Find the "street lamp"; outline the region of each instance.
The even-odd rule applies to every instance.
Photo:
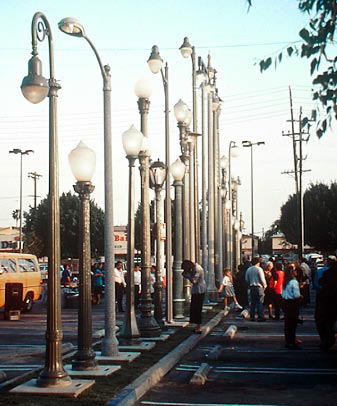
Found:
[[[104,228],[104,251],[105,263],[104,267],[106,283],[105,284],[105,298],[104,302],[105,308],[105,335],[102,341],[102,355],[107,356],[112,356],[119,355],[118,346],[118,341],[116,337],[115,287],[114,278],[114,263],[115,259],[114,250],[114,232],[113,209],[112,165],[111,117],[111,82],[110,67],[107,65],[103,65],[96,48],[86,34],[83,26],[80,21],[73,17],[69,17],[61,20],[58,24],[59,29],[66,34],[83,38],[88,42],[96,57],[99,65],[103,80],[104,110],[104,175],[105,205]]]
[[[147,62],[152,73],[157,74],[160,70],[162,78],[164,92],[165,104],[165,160],[166,172],[165,205],[164,209],[166,222],[166,294],[166,322],[172,323],[173,319],[172,298],[172,232],[171,209],[170,182],[170,175],[169,171],[170,159],[169,121],[169,110],[168,67],[167,63],[165,64],[165,72],[162,67],[162,60],[160,56],[158,46],[154,45],[149,58]]]
[[[173,270],[173,317],[176,319],[180,319],[184,318],[184,308],[183,285],[183,281],[181,265],[183,260],[183,242],[182,234],[183,236],[182,213],[182,198],[183,180],[185,173],[185,166],[182,161],[178,158],[170,167],[172,175],[174,179],[175,197],[175,229],[174,238],[175,244]]]
[[[22,157],[23,155],[27,155],[34,152],[33,150],[24,150],[24,151],[20,149],[14,149],[10,151],[9,152],[9,153],[20,154],[20,214],[19,233],[19,252],[22,253],[22,219],[23,215],[22,206]]]
[[[124,323],[121,333],[121,337],[127,339],[137,339],[140,335],[137,324],[135,312],[134,293],[134,263],[135,229],[134,200],[135,202],[134,183],[134,174],[135,162],[142,146],[143,138],[143,134],[137,130],[133,125],[130,128],[122,134],[122,139],[123,145],[129,164],[129,178],[128,221],[128,243],[127,274],[126,297],[126,311]]]
[[[69,163],[73,174],[77,182],[74,186],[74,190],[79,194],[81,204],[79,220],[80,231],[79,244],[79,300],[78,323],[78,349],[72,361],[72,369],[75,370],[85,371],[92,370],[97,368],[96,355],[92,347],[92,316],[91,293],[91,258],[90,235],[90,195],[94,189],[91,179],[95,169],[96,159],[96,154],[81,141],[77,147],[69,153]]]
[[[156,205],[156,238],[157,246],[156,265],[154,289],[154,316],[156,320],[159,324],[163,324],[162,315],[162,295],[163,285],[161,271],[161,257],[160,252],[161,230],[161,194],[162,188],[166,178],[166,169],[165,164],[158,160],[158,161],[153,162],[150,167],[150,183],[151,187],[155,189]]]
[[[195,241],[195,258],[198,263],[200,263],[200,222],[199,201],[198,166],[198,144],[196,139],[191,159],[191,166],[193,169],[190,173],[190,181],[193,185],[191,199],[193,199],[193,204],[191,204],[191,213],[194,217],[191,217],[191,223],[194,229]],[[188,37],[185,37],[183,43],[179,49],[184,58],[191,58],[192,68],[192,100],[193,122],[193,133],[196,134],[198,129],[197,94],[197,79],[196,58],[195,47],[190,44]]]
[[[52,34],[50,24],[42,12],[36,12],[32,21],[32,56],[28,65],[29,72],[22,82],[21,89],[24,96],[32,103],[40,103],[48,94],[49,100],[49,186],[48,207],[49,221],[48,226],[49,234],[48,257],[48,293],[47,316],[46,349],[45,366],[38,378],[37,385],[43,387],[59,387],[70,386],[72,382],[62,364],[62,335],[60,285],[60,227],[58,165],[58,144],[56,111],[57,113],[57,92],[61,87],[57,82],[54,76],[54,51]],[[42,75],[42,65],[37,55],[37,40],[41,42],[48,36],[50,77],[48,82]]]
[[[142,242],[142,261],[141,284],[141,316],[139,320],[139,329],[142,336],[146,337],[159,335],[160,327],[152,315],[152,305],[150,281],[151,271],[151,250],[150,227],[150,213],[149,190],[149,165],[150,155],[148,149],[148,134],[147,121],[150,103],[151,88],[149,83],[145,81],[137,81],[135,88],[135,93],[138,98],[138,105],[141,121],[141,132],[143,135],[143,143],[138,156],[140,164],[141,186]]]
[[[177,125],[179,129],[179,136],[183,163],[185,166],[185,172],[183,180],[183,207],[182,212],[183,224],[182,228],[183,248],[183,259],[191,259],[192,255],[191,250],[192,245],[192,240],[190,224],[190,193],[189,195],[190,187],[190,148],[191,144],[189,142],[188,127],[191,121],[191,116],[187,105],[180,99],[174,106],[174,111],[175,117],[178,123]],[[184,288],[184,294],[185,302],[188,303],[191,298],[191,284],[185,277],[183,282]]]
[[[251,224],[252,244],[252,259],[255,255],[255,249],[254,230],[254,200],[253,179],[253,146],[258,146],[263,145],[266,143],[264,141],[260,141],[255,143],[245,140],[247,141],[242,141],[242,143],[243,147],[247,147],[251,148]]]
[[[235,141],[230,141],[229,145],[228,162],[228,207],[229,205],[228,228],[229,231],[228,236],[229,240],[228,249],[228,263],[231,270],[233,273],[233,226],[232,215],[233,211],[232,186],[231,163],[231,158],[234,158],[238,156],[238,148]]]

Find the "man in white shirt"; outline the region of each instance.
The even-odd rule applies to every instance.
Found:
[[[140,303],[141,291],[141,268],[139,264],[135,264],[134,268],[134,290],[135,308],[137,308],[138,307]]]
[[[115,291],[118,309],[118,312],[124,312],[123,307],[123,296],[126,285],[125,278],[124,279],[123,265],[121,261],[117,261],[116,266],[114,270],[115,286]]]
[[[249,286],[250,292],[250,320],[255,322],[255,313],[257,309],[258,321],[262,322],[265,321],[263,314],[264,291],[267,286],[263,270],[260,266],[259,258],[255,257],[252,261],[252,266],[247,269],[245,279]]]

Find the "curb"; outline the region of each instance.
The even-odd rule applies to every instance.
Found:
[[[130,384],[120,391],[116,396],[106,403],[107,406],[131,406],[136,402],[152,387],[157,384],[164,375],[185,355],[225,317],[226,313],[227,312],[221,311],[203,327],[201,335],[192,335],[179,345],[177,347]]]

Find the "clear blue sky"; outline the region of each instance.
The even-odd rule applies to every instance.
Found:
[[[74,182],[68,164],[68,153],[82,140],[97,153],[97,167],[93,182],[96,186],[93,196],[99,205],[104,207],[103,168],[102,78],[95,56],[85,40],[68,36],[58,30],[57,24],[63,17],[72,16],[81,20],[88,35],[97,48],[104,64],[110,63],[113,81],[112,104],[112,116],[115,224],[125,224],[127,217],[127,164],[121,142],[121,135],[132,123],[139,127],[139,117],[134,89],[135,82],[144,74],[151,79],[154,87],[149,117],[149,137],[153,159],[164,159],[164,97],[160,75],[150,75],[146,64],[152,45],[158,44],[163,59],[169,66],[171,160],[175,160],[179,153],[178,135],[172,107],[181,98],[191,106],[191,62],[182,58],[178,50],[185,36],[189,37],[197,52],[206,61],[210,51],[213,66],[217,69],[219,94],[224,101],[220,121],[221,154],[227,154],[229,140],[234,140],[240,145],[242,140],[265,141],[266,145],[254,150],[255,230],[260,233],[279,217],[281,205],[294,190],[294,180],[281,172],[292,169],[292,152],[290,139],[282,136],[282,130],[289,131],[289,105],[288,86],[292,86],[294,110],[297,118],[301,105],[307,114],[315,107],[310,98],[311,82],[308,63],[300,59],[284,57],[282,64],[261,75],[256,62],[269,55],[273,56],[290,44],[299,40],[298,32],[307,22],[307,17],[299,13],[296,0],[256,0],[248,13],[246,0],[182,0],[178,1],[146,0],[102,1],[0,0],[0,15],[3,39],[0,49],[1,63],[1,108],[0,115],[1,169],[0,226],[15,225],[10,213],[19,206],[19,157],[7,152],[12,148],[33,149],[36,153],[24,158],[24,211],[33,203],[33,182],[26,174],[35,171],[43,176],[38,183],[38,194],[44,198],[48,190],[48,101],[33,106],[23,98],[20,89],[21,80],[27,73],[27,65],[31,51],[31,20],[36,11],[42,11],[50,22],[54,39],[56,76],[63,88],[59,91],[58,106],[60,173],[60,191],[70,191]],[[305,186],[310,182],[335,180],[336,162],[334,155],[334,138],[329,132],[319,142],[313,134],[305,150],[307,157],[304,168],[312,170],[305,174]],[[245,222],[246,232],[250,232],[250,149],[241,149],[240,157],[233,161],[233,173],[241,177],[240,206]],[[37,44],[45,77],[49,73],[47,42]]]

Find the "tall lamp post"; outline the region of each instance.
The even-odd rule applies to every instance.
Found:
[[[182,198],[183,180],[185,173],[185,166],[179,158],[171,165],[171,173],[174,179],[175,197],[175,213],[174,252],[173,275],[173,317],[176,319],[180,319],[184,318],[184,307],[182,267],[181,266],[183,258],[182,254],[183,252],[183,240],[182,236],[183,232],[182,215]]]
[[[166,169],[165,164],[158,160],[152,163],[150,167],[150,183],[151,187],[155,189],[156,205],[156,241],[157,245],[156,266],[155,276],[154,291],[154,316],[156,320],[159,324],[163,324],[162,300],[163,280],[162,282],[161,265],[160,245],[161,237],[161,194],[162,188],[166,178]]]
[[[74,190],[79,194],[81,206],[80,209],[79,224],[80,228],[79,251],[79,300],[78,323],[78,349],[72,361],[72,370],[92,370],[97,367],[97,363],[95,359],[96,355],[92,347],[92,316],[91,293],[91,259],[90,236],[90,195],[94,190],[94,185],[90,182],[95,169],[96,159],[95,153],[81,141],[76,148],[69,153],[69,163],[73,174],[77,182],[74,186]]]
[[[105,287],[105,298],[104,302],[105,308],[105,335],[102,341],[102,355],[107,356],[114,356],[119,355],[118,346],[118,341],[116,337],[115,287],[114,278],[114,264],[115,260],[114,249],[114,232],[113,209],[112,165],[111,119],[111,82],[110,67],[107,65],[103,65],[96,48],[86,34],[83,26],[80,21],[73,17],[69,17],[61,20],[58,25],[59,29],[66,34],[83,38],[88,42],[96,57],[99,65],[103,80],[104,110],[104,175],[105,205],[104,228],[104,238],[105,276],[106,280]]]
[[[229,241],[228,248],[228,262],[232,272],[233,272],[233,224],[232,217],[233,211],[232,186],[231,163],[231,158],[238,157],[238,150],[237,152],[238,147],[234,141],[230,141],[229,145],[228,162],[228,203],[229,210],[228,223],[228,231],[229,229],[228,237]]]
[[[195,235],[195,247],[194,249],[196,262],[200,263],[200,222],[199,199],[198,164],[198,145],[196,139],[191,158],[191,167],[193,167],[193,171],[190,171],[190,183],[193,184],[191,199],[193,199],[193,204],[191,204],[191,223],[194,230],[193,234]],[[183,43],[180,48],[181,53],[184,58],[191,58],[192,68],[192,95],[193,133],[196,134],[198,129],[197,94],[197,79],[196,58],[195,47],[190,44],[188,37],[185,37]]]
[[[263,141],[252,143],[251,141],[242,141],[243,148],[244,147],[249,147],[251,150],[251,226],[252,246],[252,259],[255,255],[255,248],[254,229],[254,186],[253,177],[254,179],[253,172],[253,146],[258,146],[263,145],[266,143]]]
[[[148,148],[148,115],[150,103],[149,97],[152,91],[147,81],[138,81],[135,86],[135,93],[138,98],[138,105],[141,121],[141,132],[143,135],[143,142],[139,156],[141,181],[142,237],[142,261],[141,284],[141,316],[139,322],[139,327],[141,335],[145,337],[160,335],[160,327],[156,321],[152,314],[152,303],[150,285],[151,261],[150,219],[149,186],[149,166],[150,156]]]
[[[128,221],[128,246],[127,269],[126,302],[126,311],[124,323],[121,333],[121,338],[132,339],[137,339],[140,335],[137,324],[135,312],[134,291],[134,256],[135,234],[135,221],[134,208],[135,194],[134,192],[135,162],[142,146],[143,136],[134,126],[131,126],[129,130],[125,131],[122,135],[123,146],[129,163],[129,178]]]
[[[19,252],[22,253],[22,220],[23,216],[22,205],[22,157],[23,155],[27,155],[34,152],[33,150],[28,150],[14,149],[10,151],[9,152],[9,153],[20,154],[20,210],[19,208],[20,212],[19,233]]]
[[[170,178],[169,168],[170,162],[170,150],[169,127],[169,90],[168,85],[169,81],[168,72],[168,64],[165,65],[165,71],[162,67],[162,60],[160,56],[158,46],[154,45],[152,48],[150,56],[147,62],[152,73],[156,74],[160,71],[162,78],[164,91],[165,107],[165,158],[166,174],[165,203],[164,210],[166,225],[166,301],[166,321],[171,324],[173,320],[172,301],[172,230],[171,211]]]
[[[48,94],[49,100],[49,185],[48,212],[49,216],[48,225],[49,234],[48,257],[48,265],[49,271],[48,286],[46,348],[45,365],[37,381],[37,385],[43,387],[61,387],[70,386],[72,382],[62,364],[62,336],[60,284],[60,278],[59,274],[60,264],[59,192],[58,169],[57,105],[57,92],[61,87],[57,82],[54,76],[54,51],[52,34],[49,22],[43,13],[36,12],[32,21],[32,57],[29,61],[28,66],[29,73],[22,81],[21,89],[24,96],[32,103],[40,103]],[[48,36],[50,77],[48,82],[42,75],[42,65],[37,53],[37,40],[42,41]]]
[[[221,251],[223,254],[221,258],[223,262],[220,262],[220,265],[223,269],[228,266],[228,244],[227,246],[228,238],[228,230],[227,211],[226,207],[227,197],[227,173],[228,159],[224,154],[220,159],[221,177],[221,188],[220,192],[221,200],[219,210],[221,218],[221,227],[219,227],[221,231],[222,235],[221,241],[222,243]]]

